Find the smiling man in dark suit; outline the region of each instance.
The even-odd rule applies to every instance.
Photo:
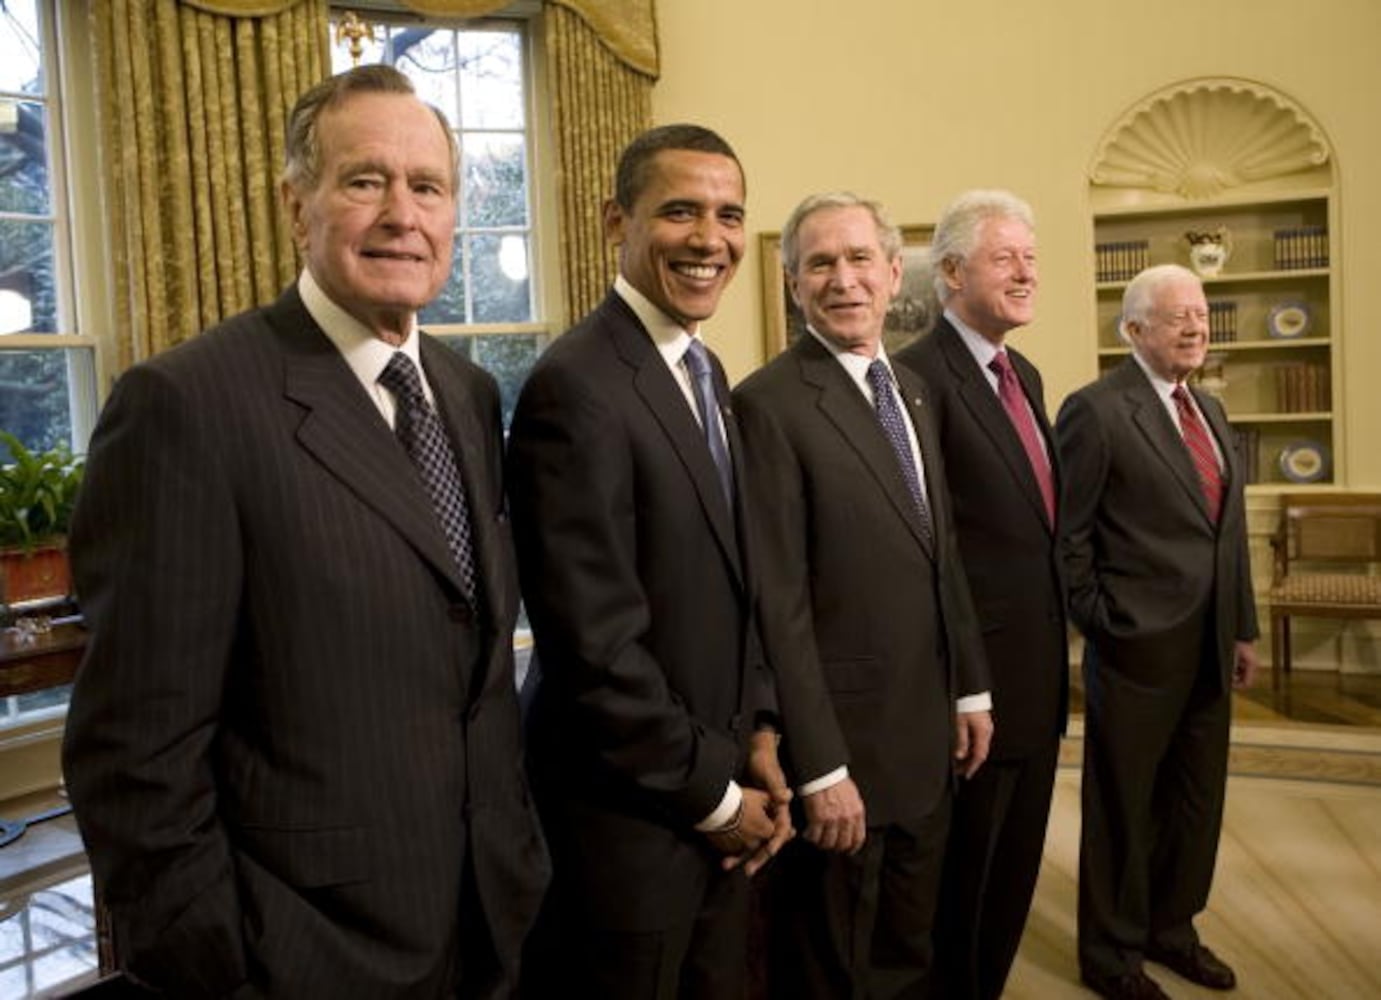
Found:
[[[1242,468],[1221,403],[1185,383],[1204,362],[1208,341],[1208,308],[1199,278],[1179,265],[1158,265],[1136,275],[1124,293],[1121,329],[1133,356],[1065,401],[1056,426],[1064,473],[1061,528],[1071,616],[1085,636],[1086,717],[1079,889],[1079,961],[1084,982],[1112,1000],[1158,1000],[1166,995],[1141,966],[1147,957],[1210,989],[1231,989],[1236,983],[1232,969],[1200,942],[1192,920],[1207,904],[1223,815],[1232,689],[1250,685],[1259,667],[1253,644],[1258,632],[1248,558]]]
[[[701,329],[739,265],[744,243],[744,179],[738,159],[722,137],[694,125],[670,125],[642,134],[623,152],[605,215],[607,233],[619,249],[619,276],[604,302],[551,346],[532,371],[517,405],[509,446],[512,501],[522,583],[543,675],[528,718],[534,786],[553,853],[555,880],[533,948],[526,985],[532,996],[712,1000],[741,996],[746,973],[748,880],[791,831],[773,732],[754,730],[774,706],[773,686],[754,626],[755,569],[744,523],[748,502],[741,447],[722,368],[703,343]]]
[[[923,997],[932,965],[931,926],[950,810],[954,765],[971,777],[986,758],[991,733],[987,673],[959,556],[941,452],[924,390],[913,372],[890,367],[881,339],[888,306],[901,287],[900,235],[876,203],[841,192],[805,199],[783,228],[783,258],[787,281],[808,322],[807,334],[735,390],[763,539],[763,631],[777,671],[784,755],[803,811],[805,836],[787,847],[772,875],[770,989],[781,998]]]
[[[71,703],[65,748],[65,775],[121,963],[131,979],[174,997],[500,997],[512,994],[523,937],[539,905],[548,863],[523,779],[511,640],[518,595],[504,510],[498,392],[492,379],[416,329],[416,312],[442,288],[450,269],[457,177],[455,141],[443,117],[416,98],[406,76],[371,65],[320,83],[301,97],[289,120],[283,197],[306,266],[298,282],[271,305],[245,313],[130,371],[118,382],[94,436],[71,541],[78,591],[92,633]]]
[[[995,736],[987,764],[957,792],[937,918],[940,996],[954,1000],[994,1000],[1001,995],[1020,942],[1039,871],[1067,702],[1068,659],[1063,589],[1056,540],[1058,465],[1039,372],[1023,355],[1006,345],[1006,335],[1033,320],[1038,278],[1033,214],[1025,202],[1006,191],[976,190],[961,195],[942,213],[931,246],[934,281],[944,311],[934,330],[896,355],[926,380],[953,500],[960,551],[977,612],[993,684]]]

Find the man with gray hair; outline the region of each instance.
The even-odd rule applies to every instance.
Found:
[[[991,733],[987,672],[954,537],[954,520],[939,446],[922,385],[911,372],[890,366],[882,340],[885,316],[901,280],[900,237],[877,204],[846,193],[809,197],[794,211],[783,231],[785,279],[807,320],[807,334],[739,387],[734,397],[761,517],[757,526],[763,542],[761,605],[765,646],[776,670],[784,756],[802,811],[804,836],[783,849],[771,893],[770,989],[774,996],[799,998],[924,996],[932,963],[931,926],[953,788],[952,762],[968,777],[984,762]]]
[[[124,373],[97,426],[70,542],[78,590],[91,633],[70,706],[64,751],[65,774],[101,900],[110,912],[117,958],[129,979],[169,997],[510,997],[524,935],[535,917],[549,866],[523,777],[511,636],[519,598],[505,514],[498,390],[493,379],[417,328],[417,315],[449,277],[458,165],[448,125],[393,67],[368,65],[322,82],[303,95],[289,119],[283,206],[306,264],[297,282],[270,305],[248,311]]]
[[[1057,421],[1057,441],[1063,468],[1061,540],[1071,617],[1085,636],[1084,674],[1086,711],[1079,891],[1079,961],[1083,981],[1102,996],[1122,1000],[1166,996],[1142,968],[1146,958],[1200,985],[1225,991],[1236,985],[1233,970],[1199,940],[1192,920],[1207,904],[1222,821],[1232,689],[1249,686],[1259,666],[1253,644],[1258,634],[1247,549],[1242,466],[1221,403],[1185,382],[1204,362],[1208,340],[1208,308],[1199,278],[1179,265],[1158,265],[1136,275],[1124,293],[1121,329],[1133,356],[1067,399]]]
[[[952,492],[960,551],[977,612],[993,684],[995,736],[987,765],[959,789],[955,802],[936,923],[938,996],[960,1000],[995,1000],[1000,996],[1018,949],[1036,885],[1067,706],[1068,660],[1063,591],[1056,539],[1059,468],[1038,369],[1007,343],[1007,335],[1032,321],[1038,279],[1033,215],[1027,203],[1005,190],[972,190],[958,197],[943,212],[933,237],[931,262],[943,313],[934,330],[895,356],[925,379]]]

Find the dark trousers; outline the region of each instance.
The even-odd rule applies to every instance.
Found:
[[[1086,711],[1077,945],[1083,974],[1104,977],[1139,971],[1147,947],[1180,950],[1198,942],[1191,920],[1206,906],[1213,875],[1223,815],[1231,700],[1218,673],[1217,656],[1203,654],[1203,642],[1183,641],[1172,645],[1128,642],[1097,645],[1085,663]]]
[[[1059,751],[1058,738],[1052,734],[1050,745],[1035,754],[1010,760],[987,761],[973,778],[961,783],[954,805],[935,924],[937,960],[934,1000],[995,1000],[1000,997],[1019,947],[1039,873]]]
[[[521,995],[524,1000],[563,1000],[588,997],[603,1000],[720,1000],[744,997],[747,979],[748,881],[741,871],[721,872],[715,860],[707,858],[708,873],[703,896],[686,920],[657,931],[642,932],[603,928],[592,921],[576,899],[565,898],[555,883],[525,951]],[[609,892],[624,891],[619,887],[609,886]]]
[[[853,855],[824,852],[800,839],[791,842],[773,863],[769,921],[769,995],[780,1000],[903,1000],[925,997],[933,964],[932,925],[950,813],[948,794],[930,815],[914,822],[869,828],[863,849]]]

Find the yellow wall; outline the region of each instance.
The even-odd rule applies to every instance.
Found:
[[[1013,339],[1044,370],[1050,407],[1095,375],[1092,234],[1086,175],[1096,144],[1108,127],[1137,100],[1167,85],[1193,77],[1230,76],[1259,81],[1293,98],[1323,127],[1336,153],[1342,214],[1340,287],[1344,419],[1345,484],[1353,488],[1381,488],[1381,390],[1381,319],[1374,314],[1381,271],[1381,24],[1381,0],[1059,0],[1053,3],[980,0],[952,5],[926,0],[662,0],[658,7],[663,76],[653,94],[656,121],[694,120],[720,130],[735,146],[748,172],[750,244],[738,277],[706,332],[735,379],[747,374],[763,360],[757,231],[778,229],[795,202],[811,192],[845,187],[882,200],[900,223],[933,222],[943,205],[963,188],[1007,186],[1029,200],[1037,213],[1042,275],[1039,321]]]

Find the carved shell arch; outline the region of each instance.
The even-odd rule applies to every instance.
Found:
[[[1093,185],[1152,190],[1191,199],[1211,198],[1235,187],[1321,167],[1331,160],[1330,144],[1311,116],[1292,100],[1261,84],[1237,78],[1212,78],[1181,82],[1148,96],[1126,111],[1104,136],[1094,154],[1090,176]]]

